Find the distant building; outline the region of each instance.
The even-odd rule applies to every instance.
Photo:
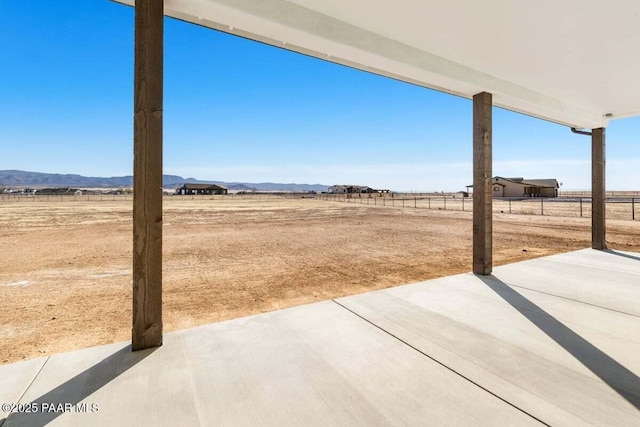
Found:
[[[43,195],[81,195],[83,194],[82,190],[66,187],[68,188],[62,188],[57,187],[53,188],[45,188],[34,190],[33,191],[34,194]]]
[[[373,189],[367,186],[353,185],[335,185],[330,187],[329,188],[329,192],[335,194],[342,194],[363,193],[373,193],[374,191]]]
[[[379,190],[381,189],[374,189],[370,187],[366,186],[354,185],[335,185],[330,187],[329,188],[329,193],[336,194],[356,194],[379,193],[388,193],[391,192],[387,189]]]
[[[492,178],[492,189],[493,197],[499,198],[502,197],[558,197],[559,182],[555,179],[535,179],[513,178],[505,178],[496,176]],[[468,185],[467,191],[473,187],[473,185]]]
[[[176,194],[185,195],[220,195],[227,194],[227,189],[223,186],[212,184],[196,184],[188,183],[176,189]]]

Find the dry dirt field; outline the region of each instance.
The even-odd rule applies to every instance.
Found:
[[[256,200],[204,198],[200,200],[166,200],[164,220],[164,306],[165,332],[276,309],[468,271],[471,267],[471,213],[342,203],[308,199],[280,199]],[[131,201],[24,202],[0,203],[0,364],[129,338],[131,325]],[[590,219],[582,218],[498,214],[494,216],[494,261],[497,265],[590,246]],[[640,221],[608,221],[608,241],[613,248],[640,252]]]

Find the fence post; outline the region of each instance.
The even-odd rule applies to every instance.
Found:
[[[635,220],[635,202],[633,196],[632,199],[632,220]]]
[[[544,199],[542,197],[541,200],[541,215],[544,215],[543,207],[543,203]]]
[[[414,208],[417,208],[417,197],[414,197]]]
[[[443,197],[444,206],[444,210],[446,210],[446,197]]]
[[[512,200],[510,198],[509,201],[509,214],[513,213],[512,212],[511,205]]]
[[[428,197],[428,208],[431,209],[430,197],[429,199]]]
[[[385,198],[383,196],[382,200],[383,198],[383,206],[386,206]]]
[[[579,198],[580,210],[580,217],[583,217],[583,201],[582,197]]]
[[[462,199],[462,211],[464,211],[465,210],[464,205],[464,196]]]

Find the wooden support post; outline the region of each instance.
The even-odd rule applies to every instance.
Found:
[[[136,0],[135,16],[134,115],[134,186],[133,209],[133,313],[132,346],[133,351],[161,345],[162,341],[162,151],[163,71],[163,0]]]
[[[492,270],[492,187],[491,183],[492,171],[492,97],[490,93],[483,92],[473,96],[473,175],[474,179],[473,204],[473,273],[485,275],[491,274]]]
[[[605,220],[605,209],[606,205],[605,200],[605,128],[592,129],[592,248],[602,250],[607,248],[605,238],[606,231]]]

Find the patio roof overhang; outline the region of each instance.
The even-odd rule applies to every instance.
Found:
[[[606,127],[609,119],[640,115],[640,43],[640,4],[635,0],[617,0],[610,2],[575,0],[541,0],[534,2],[507,2],[500,0],[440,0],[422,1],[412,0],[376,1],[374,7],[366,0],[165,0],[165,15],[322,59],[467,98],[484,91],[493,93],[493,105],[572,127],[591,128]],[[115,0],[132,6],[133,0]]]

